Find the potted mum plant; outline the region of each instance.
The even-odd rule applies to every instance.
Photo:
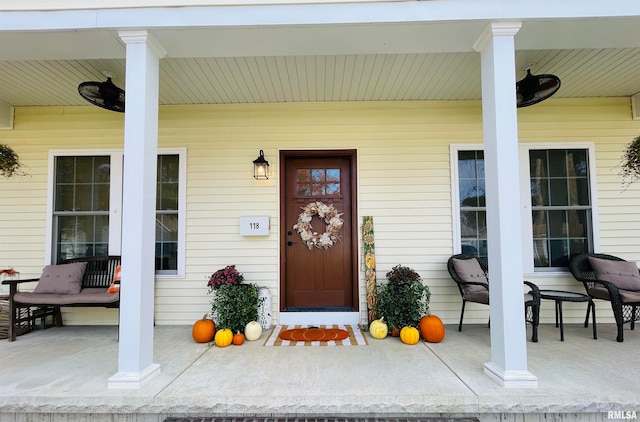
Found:
[[[247,323],[258,320],[258,307],[259,303],[258,288],[257,284],[243,284],[244,276],[238,272],[234,265],[230,265],[213,273],[207,284],[209,288],[208,293],[213,295],[212,304],[212,315],[217,327],[230,329],[234,333],[243,331]]]
[[[383,316],[393,335],[405,326],[418,327],[421,317],[425,315],[429,309],[430,293],[429,287],[422,283],[422,279],[416,271],[409,267],[396,265],[386,275],[388,282],[378,285],[375,310],[378,319]]]

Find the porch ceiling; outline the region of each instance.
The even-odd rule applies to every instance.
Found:
[[[482,20],[447,22],[396,22],[190,27],[157,27],[147,24],[151,33],[168,52],[160,64],[160,104],[200,104],[338,101],[476,100],[481,98],[480,71],[480,55],[473,51],[473,45],[490,21]],[[554,73],[562,79],[562,86],[556,97],[630,96],[640,91],[640,16],[617,18],[523,20],[522,28],[516,37],[516,79],[523,78],[527,64],[533,64],[532,73]],[[115,72],[115,85],[125,88],[125,48],[116,30],[139,28],[137,22],[109,28],[23,30],[0,30],[0,101],[15,106],[88,105],[77,93],[77,84],[87,80],[104,80],[103,71]]]

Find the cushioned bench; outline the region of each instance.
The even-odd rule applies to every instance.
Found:
[[[120,300],[120,292],[108,293],[107,291],[113,282],[117,267],[120,265],[120,256],[95,256],[69,259],[62,261],[58,264],[46,266],[40,278],[19,280],[7,279],[1,283],[10,285],[9,300],[9,308],[10,316],[8,337],[9,341],[16,341],[16,329],[19,324],[52,315],[56,327],[63,325],[60,307],[94,307],[119,308]],[[32,292],[18,292],[18,284],[37,281],[38,283]],[[40,309],[37,314],[30,312],[20,312],[26,308],[35,308]]]

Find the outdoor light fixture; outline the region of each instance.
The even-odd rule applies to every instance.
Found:
[[[253,161],[254,165],[254,178],[258,180],[268,180],[268,173],[269,163],[264,157],[264,151],[260,149],[259,157]]]

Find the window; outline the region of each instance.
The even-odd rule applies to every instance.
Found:
[[[592,145],[580,145],[573,148],[560,148],[554,145],[527,145],[521,147],[520,172],[527,175],[521,179],[525,209],[531,211],[522,213],[525,271],[553,271],[566,268],[570,257],[576,254],[595,250],[596,239],[594,235],[596,223],[594,218],[593,171]],[[454,214],[456,221],[454,228],[456,251],[487,257],[486,203],[485,198],[484,157],[482,150],[453,146],[452,151],[452,172],[454,180]]]
[[[51,210],[50,217],[51,249],[49,255],[52,262],[75,257],[111,254],[120,254],[121,229],[120,212],[122,205],[122,151],[109,152],[81,151],[74,153],[60,152],[51,152],[52,182],[50,197]],[[162,151],[158,157],[156,193],[156,275],[179,276],[184,275],[184,257],[180,254],[184,244],[185,174],[186,150]]]
[[[460,236],[461,252],[482,257],[487,257],[486,205],[485,198],[484,159],[483,151],[458,151],[458,177]]]
[[[553,150],[529,150],[529,167],[531,191],[531,199],[534,264],[535,268],[568,267],[569,257],[575,254],[592,251],[591,208],[588,153],[583,149],[557,149]]]

